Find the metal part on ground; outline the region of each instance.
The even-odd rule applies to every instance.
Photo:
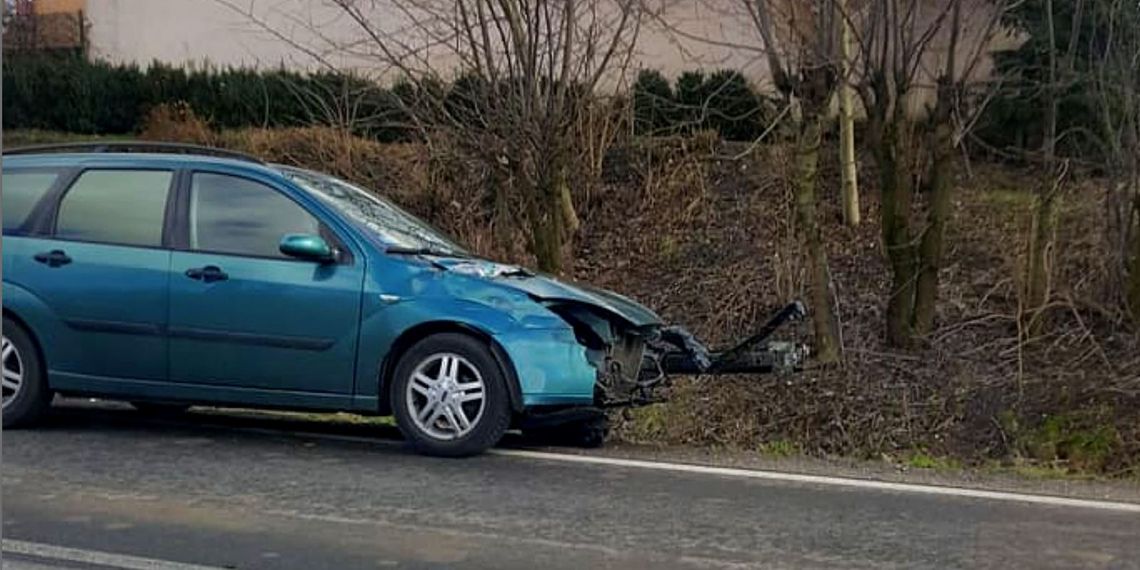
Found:
[[[805,345],[784,341],[769,341],[772,334],[787,323],[800,320],[807,314],[804,305],[797,301],[786,306],[768,321],[754,335],[723,351],[712,351],[687,330],[678,326],[631,330],[611,329],[608,335],[614,341],[593,352],[598,371],[598,404],[603,407],[641,405],[656,402],[655,389],[668,382],[670,375],[683,374],[701,375],[790,373],[801,369],[810,353]],[[633,375],[630,359],[640,353],[640,364]]]

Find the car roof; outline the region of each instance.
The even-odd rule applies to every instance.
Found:
[[[133,167],[192,168],[196,166],[222,166],[226,168],[260,172],[280,176],[280,171],[268,164],[235,158],[189,154],[122,152],[101,152],[97,153],[77,152],[46,152],[25,154],[3,155],[3,164],[4,168],[23,167],[54,167],[69,168],[79,166],[112,166]]]
[[[135,140],[116,140],[38,145],[3,149],[4,162],[8,167],[29,166],[49,167],[54,166],[69,167],[91,165],[182,168],[206,165],[245,169],[259,169],[268,173],[279,174],[278,170],[270,168],[264,161],[251,155],[226,149],[190,144]]]

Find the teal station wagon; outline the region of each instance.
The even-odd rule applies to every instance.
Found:
[[[417,450],[435,455],[466,456],[493,446],[510,426],[581,433],[584,443],[601,442],[605,407],[645,403],[668,373],[764,372],[799,367],[804,348],[765,340],[778,323],[803,315],[798,302],[788,307],[757,336],[727,351],[711,352],[682,329],[665,325],[651,310],[615,293],[573,285],[517,267],[481,259],[387,200],[337,178],[211,148],[151,143],[108,143],[6,150],[3,161],[3,427],[31,424],[47,410],[54,393],[127,400],[140,409],[170,413],[198,404],[394,415],[400,429]]]

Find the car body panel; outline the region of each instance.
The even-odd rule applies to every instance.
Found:
[[[352,394],[363,272],[361,265],[318,264],[296,261],[177,251],[171,260],[169,336],[170,381],[175,383],[210,384],[235,387]],[[228,278],[210,283],[184,275],[189,269],[217,266]]]
[[[181,384],[162,381],[95,376],[58,372],[50,376],[51,389],[70,394],[85,395],[132,400],[182,401],[193,404],[250,406],[294,410],[309,410],[322,411],[355,409],[355,399],[350,395],[267,389],[256,389],[228,386],[197,384]]]
[[[371,279],[366,283],[362,304],[361,335],[362,341],[358,357],[356,394],[367,397],[381,394],[381,368],[390,349],[405,332],[429,325],[448,323],[460,325],[494,339],[509,356],[527,404],[566,399],[587,403],[593,386],[596,376],[594,368],[575,367],[564,373],[538,376],[523,373],[520,360],[532,368],[540,358],[521,357],[527,349],[561,351],[567,334],[573,343],[570,327],[559,317],[517,290],[495,282],[448,271],[424,259],[379,255]],[[548,340],[545,345],[523,342],[528,335]],[[556,359],[552,364],[561,365]]]
[[[159,380],[166,379],[167,340],[161,333],[166,321],[168,308],[167,285],[171,254],[170,250],[77,242],[31,237],[6,236],[4,240],[4,256],[13,266],[5,271],[5,294],[9,284],[33,294],[48,310],[39,312],[36,327],[54,331],[48,362],[49,374],[74,373],[97,376]],[[54,250],[64,251],[72,262],[56,267],[34,261],[34,255]],[[5,295],[4,305],[24,318],[26,307]]]
[[[51,363],[61,358],[66,358],[69,349],[65,344],[69,339],[70,330],[65,326],[53,308],[29,290],[7,278],[12,274],[9,268],[10,262],[7,253],[5,259],[3,290],[3,308],[6,315],[10,314],[23,323],[38,339],[41,352],[46,360]],[[3,246],[6,252],[10,244],[9,239],[5,237]],[[50,367],[48,372],[50,384],[52,374]]]
[[[493,338],[506,352],[519,378],[525,406],[586,405],[593,403],[597,371],[590,363],[586,355],[586,348],[577,342],[572,328],[557,328],[559,329],[517,330],[497,335]]]
[[[564,301],[582,303],[604,309],[628,322],[635,327],[659,325],[663,323],[661,318],[648,308],[628,298],[616,293],[580,284],[571,284],[548,275],[537,274],[512,266],[487,261],[456,259],[440,259],[441,264],[458,271],[473,273],[500,284],[525,293],[533,298],[546,301]]]

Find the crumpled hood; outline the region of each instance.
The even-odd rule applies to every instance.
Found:
[[[539,275],[517,266],[507,265],[484,260],[458,259],[437,259],[438,263],[457,273],[477,276],[500,285],[520,291],[542,301],[563,301],[583,303],[601,308],[627,321],[637,327],[663,324],[662,320],[650,309],[628,298],[613,292],[584,285],[571,284],[546,275]]]

